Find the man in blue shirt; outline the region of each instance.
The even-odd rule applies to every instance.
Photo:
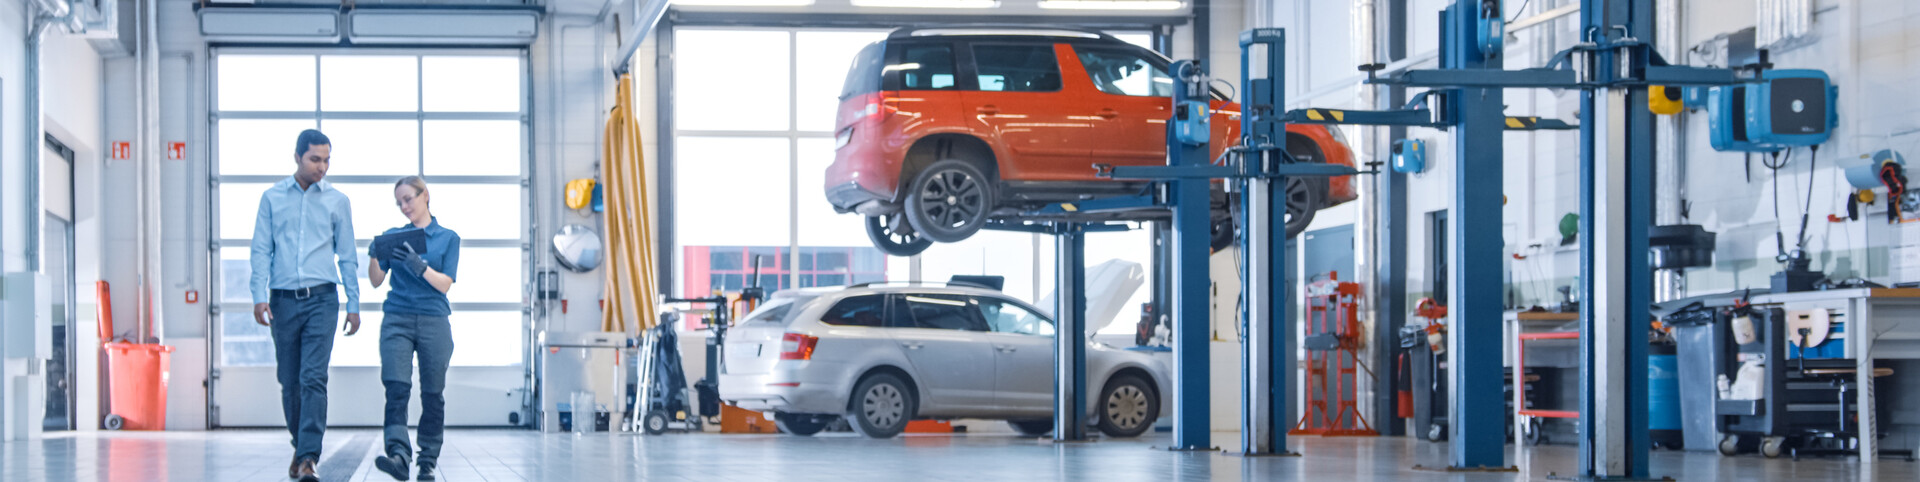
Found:
[[[306,482],[318,482],[315,468],[319,460],[326,423],[328,370],[334,341],[333,324],[341,310],[336,288],[346,293],[346,335],[351,336],[359,330],[358,263],[348,198],[323,180],[330,165],[330,140],[321,132],[309,129],[299,133],[295,153],[297,172],[269,188],[261,197],[251,247],[251,291],[256,322],[271,327],[284,413],[296,452],[288,476]]]

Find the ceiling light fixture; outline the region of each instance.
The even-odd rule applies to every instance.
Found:
[[[780,7],[807,6],[814,4],[815,0],[672,0],[674,6],[712,6],[735,7],[749,7],[772,6]]]
[[[1039,8],[1052,9],[1109,10],[1172,10],[1182,8],[1186,3],[1179,0],[1041,0],[1038,4]]]
[[[999,6],[999,0],[851,0],[852,5],[860,7],[907,8],[941,8],[958,9],[981,8],[995,8]]]

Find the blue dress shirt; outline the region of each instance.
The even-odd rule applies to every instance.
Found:
[[[298,289],[328,283],[336,284],[347,295],[345,308],[348,313],[359,313],[358,260],[348,198],[325,181],[320,181],[303,190],[292,176],[272,186],[262,194],[251,245],[251,293],[255,304],[270,301],[270,290]],[[343,272],[350,281],[342,282]]]

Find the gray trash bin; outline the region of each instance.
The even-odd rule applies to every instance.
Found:
[[[1673,335],[1676,342],[1677,368],[1684,449],[1691,451],[1715,451],[1721,437],[1716,426],[1717,374],[1724,361],[1726,330],[1715,310],[1703,307],[1692,307],[1679,310],[1666,316],[1664,322],[1673,327]]]

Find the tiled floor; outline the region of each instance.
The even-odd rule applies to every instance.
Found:
[[[541,434],[506,430],[451,430],[441,462],[443,481],[613,481],[648,480],[747,481],[799,480],[858,481],[1096,480],[1107,481],[1222,480],[1305,480],[1319,482],[1359,482],[1381,480],[1542,480],[1555,473],[1574,472],[1577,449],[1570,446],[1531,447],[1509,452],[1520,473],[1452,474],[1411,470],[1414,465],[1445,466],[1447,445],[1400,438],[1293,439],[1303,457],[1245,458],[1217,453],[1171,453],[1154,448],[1171,442],[1165,433],[1134,440],[1063,444],[1006,435],[911,436],[889,440],[870,440],[841,434],[809,438],[769,435],[666,435],[662,436]],[[291,452],[284,431],[63,434],[37,441],[6,443],[0,451],[0,478],[9,481],[66,480],[281,481]],[[1869,480],[1920,481],[1920,463],[1884,458],[1865,470],[1852,458],[1769,460],[1753,456],[1723,458],[1715,454],[1660,451],[1652,455],[1653,474],[1683,480]],[[322,476],[329,481],[390,481],[371,467],[379,432],[367,429],[338,429],[328,432],[325,468],[338,468]],[[1215,444],[1236,447],[1234,434],[1219,433]]]

